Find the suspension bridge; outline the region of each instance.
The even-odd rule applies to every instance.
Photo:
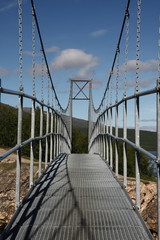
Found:
[[[0,239],[74,239],[78,240],[125,239],[145,239],[153,239],[152,235],[140,214],[140,173],[141,153],[152,159],[156,165],[157,173],[157,198],[158,206],[157,210],[158,220],[158,239],[160,239],[160,166],[159,162],[160,156],[160,52],[157,59],[157,77],[154,88],[141,92],[139,88],[140,54],[140,48],[141,0],[137,0],[137,16],[135,20],[137,25],[136,38],[136,61],[134,93],[127,96],[127,72],[129,35],[129,31],[130,9],[130,0],[127,4],[116,49],[105,90],[98,108],[94,107],[92,91],[92,80],[88,79],[84,80],[70,79],[70,95],[66,110],[62,107],[58,98],[47,59],[36,11],[33,0],[31,0],[32,32],[32,94],[28,94],[23,88],[23,41],[22,0],[18,0],[19,36],[19,90],[8,89],[3,87],[3,80],[0,84],[0,95],[15,96],[18,100],[17,144],[0,156],[1,161],[17,150],[15,213],[1,235]],[[140,146],[140,102],[147,96],[154,96],[156,108],[157,150],[157,157]],[[72,104],[73,100],[88,100],[88,107],[88,154],[72,154]],[[127,175],[128,171],[127,164],[128,156],[127,149],[128,145],[134,149],[135,159],[136,203],[133,203],[126,191],[127,187]],[[21,202],[21,174],[22,152],[25,146],[30,146],[30,162],[29,191]],[[23,139],[23,125],[24,103],[26,99],[31,101],[31,136],[27,139]],[[35,85],[36,73],[36,33],[39,40],[41,60],[41,99],[37,98]],[[127,135],[128,103],[133,100],[133,110],[135,122],[134,141],[128,140]],[[122,44],[124,44],[125,55],[123,93],[122,97],[119,96],[119,83],[120,69],[119,62]],[[119,151],[120,143],[123,149],[123,182],[119,180]],[[39,179],[34,182],[35,146],[38,146]],[[39,128],[39,135],[35,135],[36,121],[36,109],[37,105],[40,111]],[[122,112],[123,130],[122,137],[119,133],[119,123],[120,111]],[[46,82],[48,87],[46,99],[44,94]],[[78,86],[78,92],[74,95],[74,85]],[[89,94],[83,91],[88,84]],[[45,164],[45,170],[42,172],[42,164]]]

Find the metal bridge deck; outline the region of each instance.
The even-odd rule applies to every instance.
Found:
[[[146,229],[133,209],[133,207],[122,188],[115,178],[106,164],[98,155],[80,154],[73,154],[68,157],[66,155],[61,157],[50,165],[45,173],[35,187],[24,203],[24,205],[19,212],[14,218],[14,221],[9,224],[1,239],[34,240],[53,240],[100,240],[129,240],[150,239]]]

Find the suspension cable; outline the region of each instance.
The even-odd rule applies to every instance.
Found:
[[[22,46],[23,42],[22,29],[22,0],[18,0],[18,9],[19,25],[19,83],[20,81],[19,90],[22,91],[23,91],[23,75],[22,71],[23,69],[22,70],[23,64],[23,56],[22,58],[23,51],[23,47],[22,49],[23,45]]]
[[[31,0],[31,4],[34,14],[35,21],[37,28],[38,33],[41,46],[41,50],[42,50],[44,56],[44,60],[46,65],[47,70],[47,74],[48,74],[51,85],[52,88],[54,92],[55,98],[57,101],[58,106],[59,106],[61,111],[62,111],[64,114],[67,110],[68,105],[66,108],[66,109],[63,109],[58,99],[55,88],[53,84],[53,82],[49,67],[45,51],[43,43],[41,34],[39,26],[37,17],[36,12],[34,7],[34,3],[33,0]]]
[[[127,14],[126,13],[129,12],[130,0],[128,0],[125,13],[122,25],[118,41],[115,54],[112,65],[109,77],[107,83],[107,85],[105,89],[103,97],[99,106],[96,110],[94,107],[94,111],[97,112],[98,112],[102,103],[103,99],[105,96],[109,88],[109,85],[112,77],[112,73],[114,69],[115,64],[118,52],[117,53],[117,49],[120,49],[120,45],[122,37],[123,31],[124,31],[125,23],[127,18]]]

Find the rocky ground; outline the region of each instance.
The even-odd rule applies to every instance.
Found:
[[[0,232],[1,232],[11,218],[15,210],[15,189],[16,183],[15,185],[16,177],[16,167],[16,154],[11,154],[11,155],[1,162],[0,163]],[[28,191],[29,187],[29,168],[30,168],[28,159],[23,158],[22,160],[21,177],[21,201]],[[38,173],[38,166],[34,166],[34,176],[36,177]],[[0,150],[0,155],[4,153],[7,150],[1,149]]]
[[[0,162],[0,229],[2,230],[8,222],[12,216],[14,212],[15,204],[15,171],[16,155],[12,154],[4,161]],[[141,182],[141,213],[144,219],[152,233],[155,239],[157,239],[157,187],[156,183],[152,182]],[[25,196],[28,190],[29,186],[29,160],[23,158],[22,162],[21,183],[22,187],[21,196],[21,200]],[[128,181],[127,191],[134,202],[135,202],[135,183],[134,179]],[[35,177],[37,174],[38,166],[35,166],[34,169]],[[0,149],[0,155],[6,150]]]
[[[149,182],[145,181],[146,182],[141,182],[141,187],[140,185],[141,191],[141,208],[140,212],[148,227],[152,233],[155,239],[159,239],[157,237],[157,184],[153,182]],[[131,179],[128,183],[127,191],[132,199],[133,203],[134,202],[136,201],[135,194],[135,181],[131,181]]]

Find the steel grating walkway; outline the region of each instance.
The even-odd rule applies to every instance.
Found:
[[[2,235],[0,239],[27,240],[31,239],[36,240],[83,240],[129,240],[152,239],[149,233],[134,210],[132,205],[122,188],[115,178],[106,164],[98,155],[80,154],[73,154],[68,157],[67,155],[62,155],[54,162],[49,166],[29,196],[25,200],[24,205],[14,217]]]

